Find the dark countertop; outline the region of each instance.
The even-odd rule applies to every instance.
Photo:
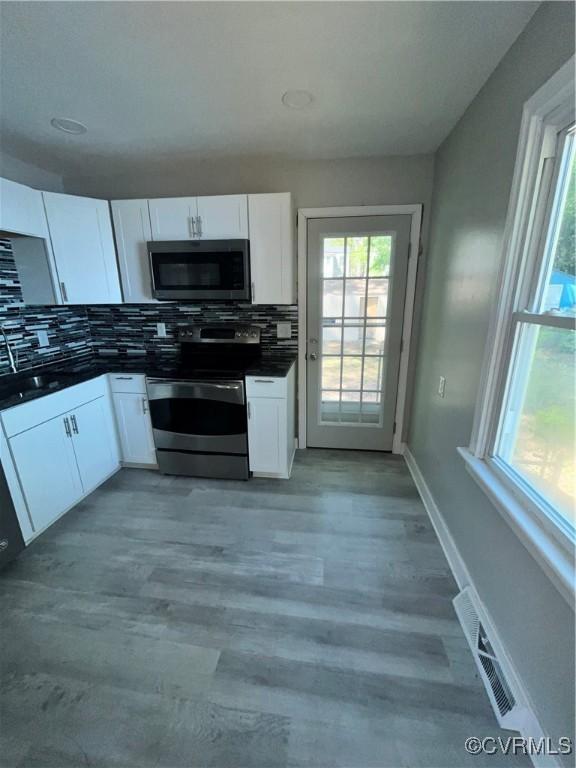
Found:
[[[126,358],[106,357],[102,356],[76,363],[71,362],[52,365],[25,370],[14,375],[10,374],[0,377],[0,411],[44,396],[108,373],[127,373],[142,374],[151,377],[170,377],[178,374],[178,362],[176,358],[166,358],[160,359],[148,356]],[[285,377],[296,360],[296,355],[265,355],[247,369],[245,375],[280,377]],[[25,382],[33,376],[42,376],[46,378],[45,384],[37,388],[27,388]]]

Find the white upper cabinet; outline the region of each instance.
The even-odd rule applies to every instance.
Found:
[[[226,239],[246,239],[248,235],[247,195],[226,195],[224,196],[164,198],[148,200],[152,235],[152,240]]]
[[[248,220],[247,195],[226,195],[224,196],[197,197],[197,235],[202,239],[248,239]]]
[[[150,271],[147,247],[146,243],[152,239],[148,202],[147,200],[123,200],[112,201],[111,205],[124,298],[125,302],[134,303],[157,302],[152,296]]]
[[[290,193],[248,194],[249,230],[252,290],[252,303],[257,304],[295,304],[295,271],[294,262],[293,211]]]
[[[43,238],[48,238],[48,233],[42,197],[42,192],[12,181],[0,178],[0,230],[13,233]]]
[[[44,202],[52,246],[63,302],[73,304],[120,303],[122,299],[108,202],[90,198],[43,192]]]
[[[161,198],[148,200],[152,236],[152,240],[186,240],[195,238],[195,231],[197,212],[196,197],[178,197],[176,198]]]

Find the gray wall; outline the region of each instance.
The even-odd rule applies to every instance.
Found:
[[[490,312],[497,288],[503,234],[523,104],[574,52],[574,5],[554,2],[542,5],[439,150],[436,160],[428,265],[409,445],[478,589],[534,701],[538,715],[550,735],[572,735],[574,727],[574,613],[466,471],[455,448],[469,443]],[[447,376],[445,400],[436,395],[439,375]]]
[[[63,182],[62,177],[52,172],[39,167],[11,156],[4,152],[0,152],[0,176],[35,188],[47,191],[59,192],[63,192]]]
[[[429,203],[432,183],[433,155],[339,160],[311,161],[285,160],[258,158],[234,158],[215,160],[181,160],[173,162],[152,159],[145,173],[138,172],[115,175],[113,169],[103,172],[101,176],[77,177],[65,177],[64,182],[66,192],[112,199],[189,195],[202,195],[288,191],[293,194],[297,207],[351,205],[389,203]]]

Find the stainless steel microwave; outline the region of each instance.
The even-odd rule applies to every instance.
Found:
[[[152,294],[156,299],[173,300],[200,300],[205,301],[232,300],[249,301],[251,297],[250,284],[250,270],[249,241],[244,239],[232,240],[204,240],[147,242],[152,282]]]

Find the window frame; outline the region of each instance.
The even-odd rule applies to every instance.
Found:
[[[573,608],[575,602],[574,537],[569,525],[562,525],[558,514],[543,506],[542,499],[518,473],[495,454],[511,370],[516,350],[517,330],[525,323],[575,329],[575,318],[538,314],[538,309],[545,279],[544,260],[549,233],[549,227],[568,128],[574,124],[574,56],[527,101],[524,106],[511,192],[504,234],[502,267],[499,276],[499,292],[491,318],[470,443],[467,448],[457,448],[469,471]],[[563,141],[558,140],[564,131]]]

